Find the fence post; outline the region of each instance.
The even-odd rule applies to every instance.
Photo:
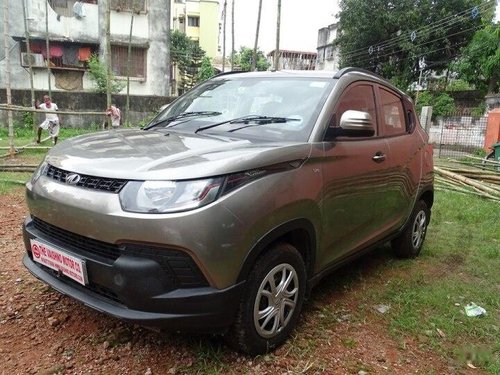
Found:
[[[431,124],[431,120],[433,107],[431,106],[423,106],[421,110],[420,118],[420,122],[422,126],[423,126],[427,133],[429,133],[430,128]]]

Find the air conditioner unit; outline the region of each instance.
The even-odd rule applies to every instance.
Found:
[[[45,67],[44,59],[42,54],[26,53],[22,53],[21,56],[21,65],[24,67],[29,67],[31,63],[32,68],[33,67]]]

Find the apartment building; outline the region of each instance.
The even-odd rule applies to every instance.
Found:
[[[108,1],[111,9],[110,22],[111,60],[113,74],[118,78],[126,80],[128,66],[127,61],[131,18],[134,14],[133,29],[131,39],[130,90],[138,95],[157,95],[164,96],[169,94],[169,60],[168,37],[170,11],[167,0],[86,0],[81,1],[69,0],[23,0],[9,2],[10,68],[12,89],[29,89],[29,62],[33,68],[35,89],[47,90],[50,84],[52,90],[85,91],[94,89],[88,74],[88,62],[92,54],[103,55],[106,31],[105,16]],[[23,1],[25,2],[26,24],[30,37],[30,46],[28,51],[23,16]],[[6,62],[2,59],[0,66],[2,71]],[[49,47],[47,50],[46,39],[48,34]],[[133,4],[133,13],[129,7]],[[46,67],[50,65],[50,73]]]
[[[338,24],[334,23],[326,27],[319,29],[318,34],[317,53],[316,70],[337,70],[339,67],[339,56],[338,49],[333,44],[333,43],[337,36],[337,25]]]
[[[216,0],[172,0],[171,25],[172,30],[178,30],[184,33],[190,38],[198,42],[200,47],[206,52],[206,55],[212,59],[217,56],[218,48],[218,39],[220,23],[219,20],[219,2]]]
[[[278,70],[315,70],[316,59],[317,57],[317,53],[313,52],[285,50],[280,49],[278,55]],[[274,61],[276,56],[275,53],[276,50],[273,50],[266,55],[267,59],[272,69],[276,65]]]

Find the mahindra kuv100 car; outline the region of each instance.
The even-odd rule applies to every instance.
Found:
[[[27,251],[22,262],[34,276],[66,295],[109,315],[150,327],[220,331],[237,349],[250,354],[264,353],[282,344],[296,325],[304,300],[313,286],[338,266],[388,241],[399,256],[414,257],[421,251],[433,203],[432,151],[427,136],[419,124],[410,98],[385,80],[362,70],[348,68],[335,72],[314,71],[266,72],[222,74],[198,85],[163,109],[144,129],[120,129],[79,136],[60,143],[51,150],[27,184],[26,195],[30,213],[24,224],[24,239]]]

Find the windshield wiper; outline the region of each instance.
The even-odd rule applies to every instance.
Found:
[[[168,117],[148,126],[143,129],[146,130],[162,125],[167,125],[167,127],[172,127],[178,124],[176,124],[168,126],[171,122],[181,119],[200,116],[216,116],[221,114],[221,112],[213,111],[194,111],[190,112],[184,112],[177,115]]]
[[[203,126],[197,129],[196,129],[195,133],[209,129],[215,127],[226,124],[234,124],[241,123],[246,125],[227,131],[232,132],[246,127],[274,123],[284,123],[290,121],[301,121],[295,118],[279,117],[268,116],[254,115],[249,115],[241,117],[237,118],[220,122],[214,124]]]

